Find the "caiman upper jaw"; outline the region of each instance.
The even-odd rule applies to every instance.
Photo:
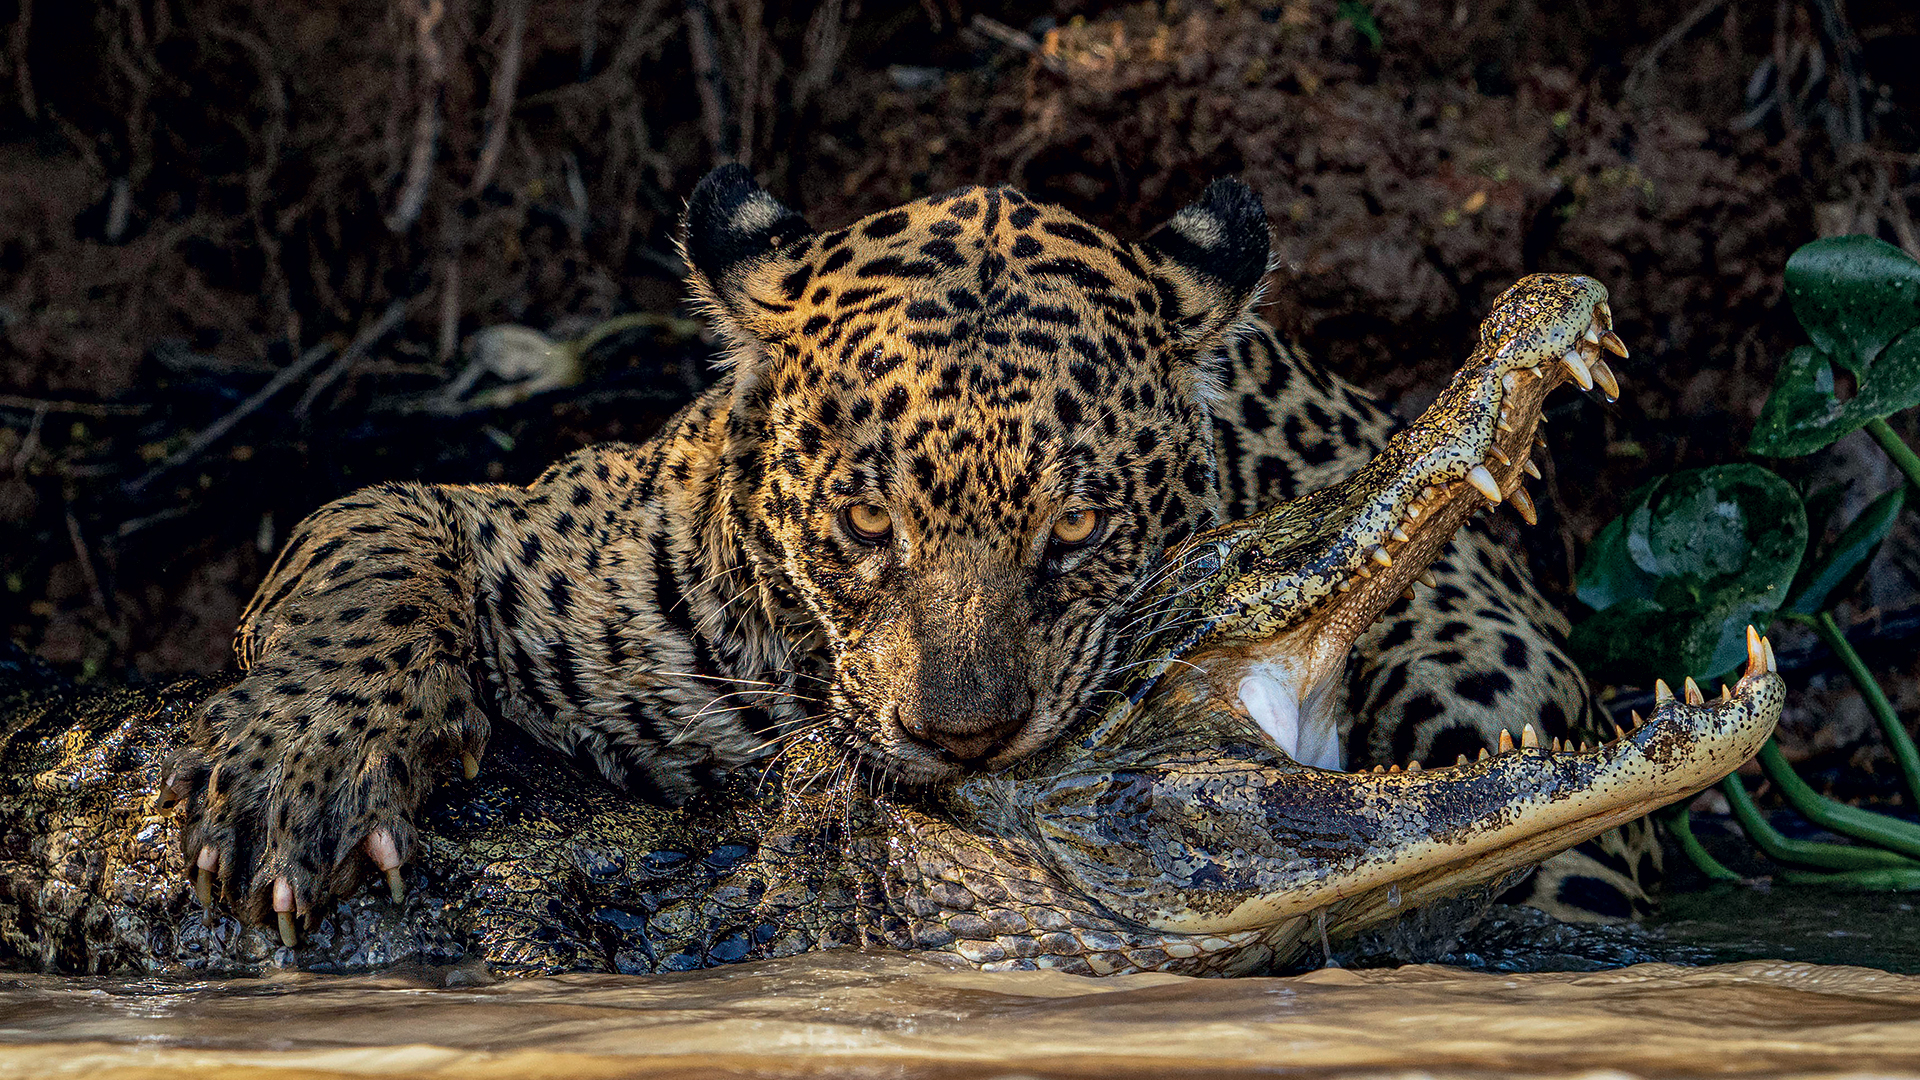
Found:
[[[1276,732],[1290,724],[1303,731],[1317,692],[1340,672],[1353,642],[1417,581],[1433,583],[1426,570],[1472,512],[1508,500],[1528,523],[1536,520],[1532,502],[1522,486],[1527,475],[1539,475],[1530,458],[1545,396],[1565,380],[1616,395],[1620,387],[1602,354],[1627,352],[1614,330],[1604,287],[1589,277],[1534,274],[1504,292],[1482,327],[1480,344],[1434,404],[1352,477],[1248,519],[1212,530],[1169,557],[1171,568],[1135,606],[1142,612],[1168,611],[1171,628],[1141,649],[1165,668],[1178,662],[1182,675],[1200,670],[1229,701],[1247,679],[1267,680],[1248,691],[1262,701],[1254,718],[1286,751],[1314,764],[1338,764],[1330,758],[1306,755]],[[1128,692],[1136,703],[1153,687],[1142,678]],[[1097,743],[1116,731],[1109,723],[1092,734]]]

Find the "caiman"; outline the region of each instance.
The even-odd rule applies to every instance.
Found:
[[[816,733],[792,738],[774,760],[670,810],[583,777],[558,757],[499,733],[483,774],[443,786],[426,801],[403,898],[360,894],[313,914],[299,947],[196,902],[161,769],[184,741],[189,713],[232,678],[198,678],[150,689],[75,692],[16,658],[0,669],[0,964],[63,972],[249,971],[276,964],[340,970],[478,958],[497,972],[663,972],[857,945],[940,951],[985,968],[1048,967],[1093,974],[1149,970],[1218,975],[1271,970],[1336,937],[1515,871],[1711,784],[1754,754],[1776,724],[1785,692],[1768,643],[1749,632],[1749,666],[1713,703],[1689,681],[1678,699],[1659,682],[1652,716],[1596,747],[1542,741],[1531,726],[1477,761],[1344,772],[1295,762],[1304,715],[1344,668],[1352,642],[1421,577],[1471,513],[1513,495],[1527,469],[1543,398],[1564,379],[1584,382],[1612,320],[1601,285],[1580,276],[1527,277],[1500,298],[1471,357],[1434,404],[1348,479],[1198,536],[1167,555],[1128,612],[1132,651],[1098,708],[1017,764],[912,788],[873,783]]]

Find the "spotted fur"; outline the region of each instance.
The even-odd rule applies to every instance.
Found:
[[[1127,242],[1010,189],[965,188],[821,234],[731,166],[705,179],[689,202],[684,246],[695,291],[727,342],[726,374],[646,445],[598,445],[563,460],[527,487],[385,484],[329,504],[301,524],[246,613],[236,643],[246,677],[205,706],[173,783],[187,798],[186,855],[216,851],[220,889],[254,919],[267,919],[274,880],[287,880],[302,911],[351,890],[367,869],[363,838],[387,829],[403,861],[415,838],[409,821],[430,780],[483,753],[491,723],[505,721],[642,797],[675,804],[774,750],[784,733],[822,727],[858,766],[893,782],[924,782],[1010,763],[1043,746],[1095,699],[1117,660],[1116,612],[1156,556],[1202,528],[1337,480],[1381,448],[1393,422],[1376,403],[1291,348],[1249,315],[1269,254],[1266,216],[1247,187],[1224,180],[1142,242]],[[1441,587],[1395,609],[1359,642],[1345,687],[1349,764],[1446,759],[1532,721],[1546,737],[1587,734],[1587,690],[1556,642],[1565,626],[1496,543],[1470,528],[1435,570]],[[890,524],[880,541],[848,526],[853,508]],[[1057,524],[1096,519],[1090,539],[1065,545]],[[1598,870],[1621,895],[1640,902],[1631,874]]]

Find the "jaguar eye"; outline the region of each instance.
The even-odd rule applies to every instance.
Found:
[[[872,503],[858,503],[847,508],[843,513],[843,520],[847,529],[856,539],[869,544],[883,543],[892,533],[893,525],[890,512],[883,506]]]
[[[1106,517],[1105,511],[1093,509],[1082,509],[1068,512],[1056,519],[1052,529],[1052,538],[1063,547],[1074,548],[1085,546],[1099,537]]]

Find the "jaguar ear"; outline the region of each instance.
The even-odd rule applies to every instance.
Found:
[[[1269,265],[1272,235],[1260,197],[1240,180],[1225,178],[1212,181],[1199,200],[1179,210],[1172,218],[1148,235],[1142,245],[1178,299],[1179,311],[1175,320],[1184,326],[1196,344],[1237,324],[1249,315]]]
[[[764,336],[799,297],[789,295],[782,282],[797,260],[790,253],[815,230],[800,216],[761,188],[744,165],[728,164],[716,168],[699,182],[689,199],[682,229],[681,253],[690,270],[690,282],[699,300],[718,318],[720,331],[734,338],[741,332]]]

